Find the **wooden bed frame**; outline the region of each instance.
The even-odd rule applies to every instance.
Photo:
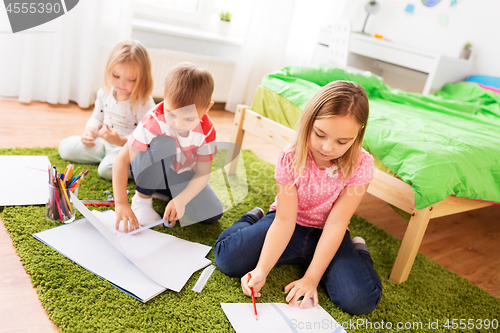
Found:
[[[382,171],[375,169],[374,178],[367,189],[369,193],[402,210],[411,214],[409,222],[400,248],[390,276],[390,280],[397,283],[401,283],[407,280],[430,219],[485,207],[491,204],[470,199],[449,196],[444,200],[422,209],[415,209],[414,194],[410,185]],[[295,137],[295,131],[287,127],[254,112],[248,106],[238,105],[234,120],[231,142],[241,148],[245,130],[261,138],[282,149],[288,145]],[[235,149],[228,151],[226,163],[226,174],[235,174],[238,160],[237,156],[239,152]]]

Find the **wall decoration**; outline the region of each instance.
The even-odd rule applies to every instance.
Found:
[[[433,7],[439,3],[441,1],[439,0],[422,0],[422,4],[423,2],[424,6],[429,7]]]
[[[405,12],[409,13],[413,13],[415,6],[412,4],[408,4],[405,9]]]

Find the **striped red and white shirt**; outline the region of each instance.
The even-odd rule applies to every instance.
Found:
[[[196,162],[211,162],[216,153],[217,149],[215,141],[216,133],[212,120],[205,114],[196,128],[191,131],[187,137],[181,137],[176,130],[166,123],[164,111],[163,102],[162,102],[146,113],[128,140],[129,145],[141,151],[146,151],[151,141],[158,135],[164,135],[172,137],[177,141],[177,147],[171,168],[178,173],[189,171],[192,172],[196,171]]]

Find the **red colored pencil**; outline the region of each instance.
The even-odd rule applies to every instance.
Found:
[[[114,206],[116,202],[112,201],[94,200],[82,200],[82,203],[87,206]]]
[[[258,318],[256,306],[254,291],[253,287],[249,288],[251,289],[251,294],[254,310],[256,320],[258,320]],[[251,273],[249,273],[249,282],[251,278]]]

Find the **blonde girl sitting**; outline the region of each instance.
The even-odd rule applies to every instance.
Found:
[[[334,81],[323,87],[309,102],[300,118],[295,142],[280,153],[275,172],[277,195],[267,215],[259,208],[254,208],[222,233],[215,244],[215,259],[220,270],[230,276],[240,277],[244,295],[251,295],[251,287],[258,298],[270,271],[275,265],[290,264],[301,264],[306,270],[303,277],[285,286],[286,300],[291,307],[302,297],[301,309],[312,299],[314,306],[318,304],[317,285],[322,282],[331,301],[350,314],[367,314],[374,310],[382,295],[382,286],[379,276],[373,268],[373,262],[363,239],[358,237],[351,240],[348,225],[373,176],[373,157],[361,147],[368,118],[368,99],[362,87],[354,83],[346,81]]]
[[[104,85],[98,92],[94,110],[81,136],[72,136],[65,139],[60,143],[59,154],[63,159],[78,163],[99,163],[98,174],[105,179],[111,180],[113,163],[118,153],[142,118],[155,104],[150,95],[153,88],[150,59],[145,47],[139,41],[124,41],[114,47],[106,65]]]

